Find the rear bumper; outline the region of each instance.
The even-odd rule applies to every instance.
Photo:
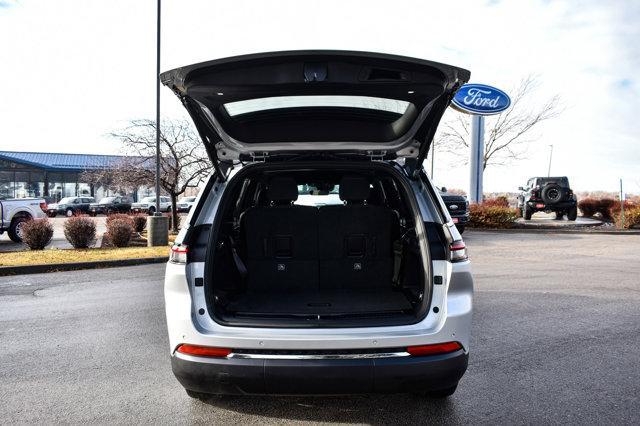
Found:
[[[457,215],[453,214],[449,215],[452,217],[453,222],[457,225],[463,225],[469,222],[470,218],[469,213],[464,213],[466,214]]]
[[[570,201],[560,202],[553,204],[546,204],[541,200],[531,201],[531,200],[526,203],[533,211],[548,211],[567,210],[571,209],[577,205],[575,201]],[[538,206],[542,205],[542,207]]]
[[[173,373],[185,389],[199,392],[217,394],[330,395],[339,394],[388,393],[415,392],[438,390],[455,386],[466,370],[469,356],[462,350],[447,354],[417,357],[394,357],[370,359],[249,359],[192,357],[178,354],[171,358]]]

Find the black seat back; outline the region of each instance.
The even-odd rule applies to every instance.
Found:
[[[398,229],[398,220],[392,209],[382,206],[367,205],[366,201],[370,194],[370,184],[366,178],[358,176],[345,176],[340,183],[340,197],[346,204],[339,206],[324,206],[320,208],[318,217],[319,231],[320,288],[341,288],[346,289],[354,287],[363,288],[390,286],[393,272],[393,253],[392,244]]]
[[[241,223],[244,234],[248,268],[247,287],[248,291],[266,289],[273,291],[282,291],[318,289],[318,210],[314,207],[293,205],[298,196],[297,186],[294,178],[278,177],[271,180],[267,185],[266,196],[271,205],[253,207],[242,215]]]

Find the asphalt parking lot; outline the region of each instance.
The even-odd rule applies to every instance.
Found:
[[[585,424],[637,424],[640,404],[640,235],[589,235],[471,232],[465,234],[474,267],[476,282],[475,316],[469,369],[454,396],[444,401],[428,401],[412,395],[373,395],[317,398],[283,397],[248,397],[216,399],[205,402],[189,399],[171,374],[164,319],[162,285],[163,265],[156,265],[0,278],[0,418],[3,423],[229,423],[250,424],[312,422],[339,422],[381,425],[427,423]]]

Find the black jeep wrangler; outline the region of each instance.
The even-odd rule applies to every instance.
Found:
[[[551,212],[556,212],[556,219],[562,219],[563,215],[567,214],[567,219],[573,221],[577,219],[577,203],[576,198],[573,192],[570,188],[568,178],[566,177],[534,177],[529,179],[526,187],[519,187],[518,203],[517,207],[525,220],[530,220],[533,213],[540,211]]]

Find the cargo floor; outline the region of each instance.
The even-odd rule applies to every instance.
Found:
[[[411,304],[402,292],[389,288],[379,288],[377,289],[355,290],[329,290],[313,292],[289,292],[285,293],[261,292],[249,292],[235,296],[226,306],[227,310],[239,314],[272,314],[305,315],[316,314],[320,315],[351,314],[396,312],[414,309]]]

